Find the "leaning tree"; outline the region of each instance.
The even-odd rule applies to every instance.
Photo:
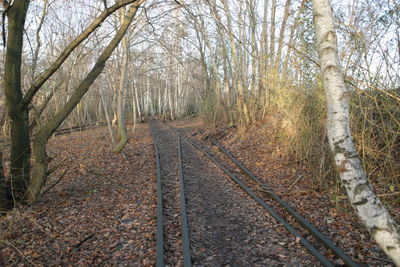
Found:
[[[35,78],[24,95],[21,83],[21,73],[24,27],[30,0],[17,0],[13,1],[1,0],[0,2],[3,6],[3,13],[8,22],[5,67],[3,85],[6,102],[6,107],[10,122],[10,173],[6,180],[2,172],[0,176],[0,211],[12,208],[15,202],[22,202],[31,203],[37,200],[45,181],[49,159],[46,153],[46,144],[51,136],[77,105],[98,76],[102,73],[106,62],[120,42],[133,20],[140,6],[146,0],[117,0],[113,5],[107,6],[107,1],[103,1],[104,9],[88,26],[65,47],[56,59],[48,68]],[[31,139],[29,127],[29,112],[31,108],[33,99],[42,87],[62,65],[73,51],[97,29],[114,12],[125,6],[129,6],[124,19],[113,37],[97,59],[94,65],[87,75],[74,90],[67,102],[49,119],[42,122],[32,142],[32,152],[31,149]],[[34,164],[31,171],[31,159],[32,155]]]
[[[313,0],[314,21],[316,30],[317,42],[321,65],[322,79],[325,89],[327,104],[327,129],[329,142],[340,177],[346,189],[351,204],[364,225],[370,233],[372,237],[395,263],[398,266],[400,266],[400,229],[388,212],[375,193],[364,170],[359,156],[353,142],[350,126],[349,103],[349,94],[346,88],[342,72],[339,61],[336,32],[330,2],[329,0]]]

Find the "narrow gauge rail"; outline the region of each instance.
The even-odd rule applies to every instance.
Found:
[[[91,123],[83,125],[77,126],[68,127],[56,130],[54,133],[55,136],[68,134],[71,133],[80,131],[84,131],[90,129],[95,129],[96,127],[100,127],[105,125],[108,123],[104,122],[99,122],[97,123]],[[0,138],[0,149],[8,149],[10,145],[10,141],[11,140],[7,139]],[[30,138],[33,140],[34,136]]]
[[[327,248],[332,250],[335,255],[343,260],[347,266],[355,267],[360,265],[355,262],[339,248],[328,238],[320,232],[314,226],[298,213],[294,209],[275,194],[274,194],[270,188],[263,183],[230,153],[220,145],[213,140],[213,144],[218,147],[220,151],[228,157],[239,169],[256,182],[266,195],[275,201],[278,205],[286,210],[290,215],[294,217],[299,224],[307,231],[312,234],[315,238]],[[201,152],[216,165],[236,183],[250,196],[272,215],[271,216],[280,223],[293,235],[299,238],[302,245],[324,266],[334,266],[334,264],[329,260],[305,238],[289,223],[270,206],[264,201],[251,189],[246,185],[234,174],[226,168],[217,160],[215,156],[188,138],[184,137],[185,140],[195,148]],[[176,132],[176,129],[170,126],[171,131]]]
[[[156,164],[156,170],[157,182],[156,180],[157,187],[156,191],[157,191],[157,208],[156,239],[156,267],[164,267],[164,242],[163,219],[163,210],[162,191],[161,176],[160,161],[160,157],[155,137],[153,128],[149,125],[154,145]]]
[[[92,128],[93,126],[98,127],[107,125],[107,122],[96,122],[94,123],[90,123],[83,125],[79,125],[70,127],[66,127],[61,129],[56,130],[54,133],[54,135],[61,135],[79,131],[84,131],[84,130]]]
[[[338,257],[342,259],[348,266],[358,266],[354,261],[339,248],[329,239],[323,234],[314,226],[296,211],[295,209],[285,202],[277,195],[270,188],[251,172],[238,160],[228,151],[221,145],[216,142],[217,141],[212,141],[213,145],[214,145],[225,155],[245,174],[255,182],[262,189],[265,194],[276,202],[287,211],[287,213],[294,217],[299,224],[311,234],[323,245],[328,249],[331,249],[334,254]]]
[[[157,144],[154,126],[153,128],[149,122],[149,126],[153,140],[155,152],[156,163],[157,185],[157,215],[156,238],[156,267],[164,267],[165,265],[164,234],[163,215],[163,194],[162,179],[160,163],[160,153]],[[190,245],[188,221],[187,216],[185,195],[184,180],[182,164],[182,158],[181,137],[179,133],[177,134],[174,133],[177,137],[178,160],[179,166],[178,172],[179,180],[180,202],[181,231],[182,244],[183,252],[183,267],[192,267],[190,252]]]

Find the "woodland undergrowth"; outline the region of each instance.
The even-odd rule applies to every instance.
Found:
[[[249,112],[252,119],[250,123],[246,123],[236,106],[226,107],[222,99],[218,104],[214,101],[203,105],[207,108],[203,114],[203,120],[207,123],[214,126],[226,126],[237,125],[241,133],[256,130],[274,140],[276,146],[283,150],[286,155],[294,158],[293,164],[307,166],[314,186],[320,189],[326,189],[334,193],[334,197],[341,194],[341,184],[333,163],[326,135],[326,110],[324,89],[320,83],[312,87],[303,85],[295,86],[287,86],[277,89],[270,93],[267,108],[261,105],[259,99],[253,96],[248,96],[246,100],[250,107]],[[351,125],[355,142],[370,180],[376,187],[379,194],[394,194],[400,190],[400,90],[384,90],[376,88],[359,89],[349,84],[351,115]]]

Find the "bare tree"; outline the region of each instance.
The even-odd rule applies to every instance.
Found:
[[[90,86],[101,72],[106,61],[123,36],[134,17],[139,6],[145,0],[121,0],[106,9],[79,35],[66,47],[50,67],[38,76],[24,96],[21,85],[21,79],[22,51],[25,20],[30,0],[15,0],[11,4],[7,1],[2,1],[6,11],[8,22],[6,57],[4,77],[4,89],[6,97],[6,105],[10,120],[11,153],[10,158],[10,173],[8,190],[3,190],[4,194],[1,198],[19,202],[25,199],[29,202],[35,201],[38,197],[46,176],[48,160],[45,147],[48,139],[79,102]],[[108,16],[120,8],[133,3],[128,13],[126,22],[120,28],[114,38],[106,48],[89,74],[77,88],[65,105],[48,121],[39,128],[33,147],[35,162],[34,170],[31,178],[30,163],[31,155],[29,125],[29,111],[33,98],[46,81],[58,70],[75,48],[79,46]],[[7,209],[7,205],[2,202],[0,209]]]
[[[116,33],[114,37],[100,55],[95,64],[91,70],[75,90],[70,98],[62,108],[45,124],[39,129],[33,143],[33,151],[35,162],[31,179],[27,193],[27,199],[28,203],[34,202],[38,199],[41,189],[44,184],[46,177],[48,162],[48,158],[46,152],[46,145],[49,139],[63,121],[71,112],[80,101],[94,81],[100,75],[104,68],[106,62],[125,34],[133,19],[134,18],[139,7],[145,0],[141,0],[133,3],[127,12],[126,18]]]

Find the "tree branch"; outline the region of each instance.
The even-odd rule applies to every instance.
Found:
[[[112,6],[103,11],[87,28],[70,43],[66,46],[59,56],[48,69],[38,76],[34,81],[22,100],[22,105],[25,109],[32,100],[35,95],[38,91],[43,85],[59,68],[69,56],[76,47],[77,47],[95,31],[107,17],[113,13],[120,8],[132,3],[139,1],[137,0],[120,0]]]

